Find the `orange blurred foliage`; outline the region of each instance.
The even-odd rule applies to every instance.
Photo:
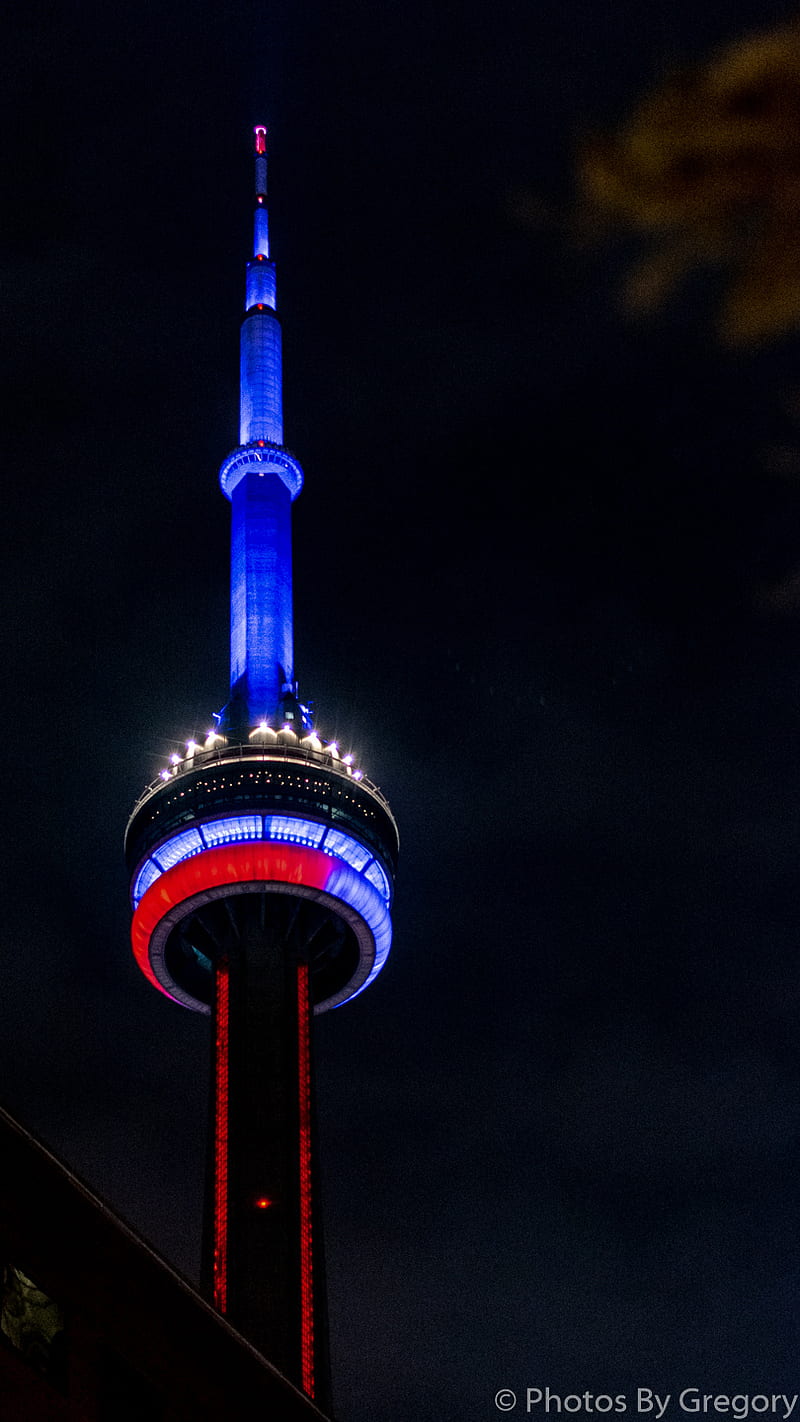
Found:
[[[730,346],[758,345],[800,328],[800,26],[800,22],[733,42],[704,65],[670,78],[647,96],[616,134],[589,142],[580,158],[584,223],[593,235],[638,231],[647,239],[647,251],[628,276],[623,294],[630,312],[650,312],[664,303],[688,274],[702,267],[721,268],[726,279],[718,323],[720,337]]]

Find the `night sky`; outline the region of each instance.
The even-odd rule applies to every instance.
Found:
[[[463,1422],[494,1418],[497,1389],[798,1392],[800,1089],[797,712],[800,683],[800,340],[734,357],[712,344],[713,282],[700,282],[651,325],[625,324],[614,298],[628,249],[593,249],[574,237],[575,157],[582,136],[613,124],[666,69],[794,12],[791,4],[676,0],[471,4],[163,4],[18,9],[4,88],[3,305],[3,950],[0,960],[0,1098],[185,1274],[198,1268],[208,1023],[154,994],[132,964],[122,835],[132,803],[178,743],[206,728],[227,697],[228,517],[216,470],[238,435],[238,337],[251,218],[250,125],[270,126],[271,231],[284,333],[286,438],[307,472],[294,517],[296,658],[302,694],[315,700],[321,733],[337,736],[389,796],[402,833],[393,955],[369,993],[318,1023],[319,1086],[336,1408],[342,1422]]]

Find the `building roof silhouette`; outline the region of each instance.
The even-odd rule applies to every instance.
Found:
[[[0,1414],[4,1422],[148,1422],[196,1422],[261,1416],[273,1422],[312,1422],[325,1416],[201,1298],[194,1288],[126,1225],[57,1158],[0,1108],[0,1260],[3,1280],[0,1313]]]

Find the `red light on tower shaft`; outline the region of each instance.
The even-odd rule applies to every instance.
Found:
[[[229,1077],[229,1019],[230,1005],[228,964],[224,961],[218,965],[216,976],[215,1069],[214,1111],[214,1205],[213,1292],[214,1304],[221,1313],[227,1312],[228,1196],[228,1101]]]
[[[309,964],[300,962],[297,969],[299,1167],[300,1201],[301,1344],[302,1387],[312,1399],[315,1394],[315,1335],[314,1312],[312,1167],[310,1025]]]

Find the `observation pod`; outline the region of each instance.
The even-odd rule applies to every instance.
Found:
[[[311,737],[266,741],[269,730],[254,729],[246,744],[224,744],[192,749],[139,799],[126,830],[126,857],[131,875],[132,941],[136,962],[153,986],[185,1007],[210,1014],[214,991],[214,967],[229,950],[231,927],[251,909],[235,900],[269,896],[272,917],[291,920],[291,952],[308,964],[310,1004],[316,1014],[350,1000],[372,981],[385,962],[391,942],[391,906],[398,847],[397,825],[379,789],[342,760],[336,747]]]
[[[215,1306],[272,1363],[325,1410],[330,1401],[322,1225],[317,1177],[312,1029],[314,1016],[363,992],[384,965],[391,942],[391,910],[398,849],[397,827],[381,791],[312,728],[310,710],[300,702],[293,669],[291,507],[304,482],[300,465],[283,445],[281,343],[266,211],[266,129],[255,129],[255,248],[247,267],[245,310],[241,334],[240,443],[222,463],[219,482],[231,508],[231,638],[230,701],[202,745],[190,740],[138,799],[126,828],[125,851],[131,882],[133,952],[148,982],[177,1004],[211,1018],[211,1067],[201,1289]]]

